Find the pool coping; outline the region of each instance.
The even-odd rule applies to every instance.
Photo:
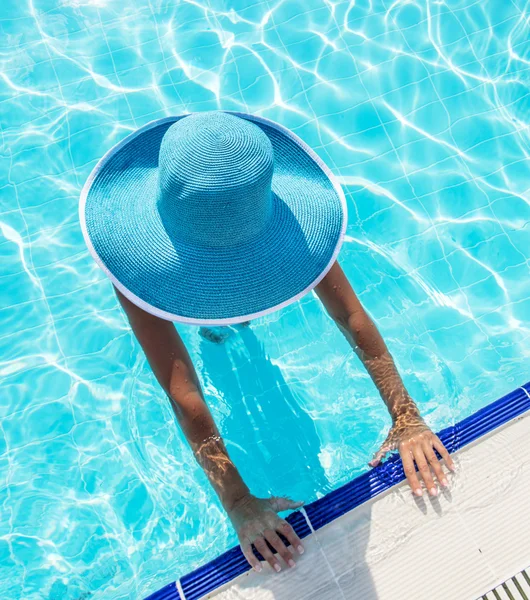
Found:
[[[384,492],[406,479],[399,455],[394,454],[385,463],[365,473],[307,505],[301,510],[291,513],[287,518],[299,537],[303,538],[358,506]],[[450,453],[455,452],[530,410],[530,381],[459,422],[440,431],[438,435]],[[211,561],[165,586],[149,596],[144,600],[198,600],[248,571],[250,567],[242,553],[239,546],[235,546]]]

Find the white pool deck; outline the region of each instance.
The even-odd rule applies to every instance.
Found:
[[[305,554],[297,558],[297,566],[277,574],[265,563],[262,573],[250,571],[205,597],[220,600],[443,600],[511,599],[505,587],[497,587],[530,566],[530,414],[521,416],[452,455],[458,467],[456,474],[449,474],[450,489],[436,497],[413,498],[405,482],[396,486],[304,538]],[[530,588],[523,577],[518,577],[522,585],[526,584],[530,600]],[[521,595],[511,595],[517,600],[526,596]]]

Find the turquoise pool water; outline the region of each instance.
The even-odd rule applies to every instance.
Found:
[[[530,294],[529,83],[528,2],[521,0],[396,0],[247,2],[134,0],[4,0],[0,9],[1,190],[0,195],[0,382],[2,395],[0,433],[0,596],[4,599],[139,599],[237,543],[236,537],[176,425],[170,408],[129,330],[108,281],[91,259],[83,242],[77,215],[78,192],[96,161],[113,144],[148,121],[171,114],[220,108],[254,112],[286,124],[312,146],[340,179],[348,199],[350,220],[341,262],[392,351],[409,388],[432,427],[439,429],[463,418],[528,379]],[[309,501],[362,472],[390,422],[367,375],[315,298],[310,295],[297,304],[257,322],[219,347],[204,341],[193,327],[178,327],[197,365],[209,403],[232,455],[255,494],[286,494]]]

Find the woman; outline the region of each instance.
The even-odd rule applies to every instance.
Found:
[[[122,307],[157,379],[171,401],[176,416],[200,465],[204,470],[234,526],[244,555],[257,572],[262,568],[252,549],[253,545],[277,572],[282,566],[267,544],[271,545],[289,566],[294,566],[293,551],[286,547],[277,533],[283,534],[295,551],[303,552],[302,544],[289,524],[277,512],[302,506],[286,498],[254,498],[230,458],[206,404],[191,359],[172,322],[200,325],[202,334],[215,341],[223,340],[211,327],[242,324],[290,304],[313,289],[367,369],[392,417],[392,429],[369,465],[376,466],[388,452],[398,448],[413,494],[423,495],[416,467],[431,496],[437,494],[436,480],[444,488],[448,483],[434,450],[438,451],[451,470],[455,466],[439,438],[428,428],[404,386],[385,343],[359,301],[337,261],[346,226],[346,203],[340,185],[315,153],[291,131],[272,121],[244,113],[213,111],[160,119],[138,130],[109,151],[92,172],[82,192],[80,207],[81,226],[89,251],[113,283]]]

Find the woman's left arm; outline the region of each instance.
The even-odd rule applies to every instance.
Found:
[[[431,471],[431,467],[443,488],[448,485],[447,480],[434,450],[436,449],[445,461],[449,469],[454,470],[454,463],[440,440],[424,422],[416,405],[408,393],[398,372],[391,355],[374,323],[364,309],[337,261],[315,290],[325,307],[365,366],[387,407],[392,418],[392,427],[385,441],[370,463],[371,466],[377,466],[388,452],[395,449],[399,450],[407,479],[414,493],[418,496],[422,496],[422,489],[416,472],[415,463],[430,494],[438,495]]]

